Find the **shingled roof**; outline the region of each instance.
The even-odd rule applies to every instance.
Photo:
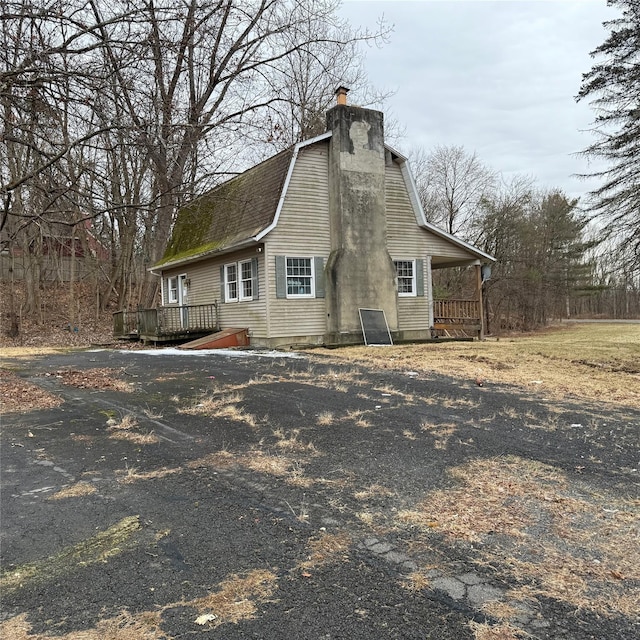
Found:
[[[252,239],[273,222],[295,147],[291,147],[255,166],[234,178],[218,186],[184,206],[179,212],[170,241],[163,257],[155,266],[168,266],[234,248]]]

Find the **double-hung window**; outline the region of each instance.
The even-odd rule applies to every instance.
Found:
[[[225,290],[225,300],[228,302],[238,301],[238,268],[237,263],[231,263],[224,266]]]
[[[396,269],[398,296],[417,296],[416,279],[416,265],[415,260],[398,260],[394,262]]]
[[[312,258],[298,257],[286,257],[286,294],[287,298],[296,298],[315,297],[313,261]]]
[[[256,258],[226,264],[221,268],[222,302],[227,302],[250,301],[258,299],[258,263]]]
[[[253,300],[253,276],[252,260],[247,260],[239,263],[240,273],[240,292],[239,299],[243,301]]]
[[[178,302],[178,280],[177,276],[167,278],[167,302],[170,304]]]

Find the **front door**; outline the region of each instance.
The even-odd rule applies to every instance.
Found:
[[[188,306],[188,283],[186,274],[181,274],[178,278],[178,302],[180,309],[180,320],[182,329],[189,329]]]

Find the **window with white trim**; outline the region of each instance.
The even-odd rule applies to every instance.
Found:
[[[172,277],[167,277],[167,301],[169,304],[178,302],[178,276]]]
[[[315,297],[313,259],[302,257],[286,257],[286,294],[287,298],[304,298]]]
[[[250,259],[227,264],[220,267],[220,275],[222,291],[222,301],[226,303],[231,302],[258,300],[259,296],[258,269],[258,262],[256,258],[250,258]]]
[[[240,273],[240,292],[239,299],[243,301],[253,300],[253,275],[252,260],[247,260],[239,263]]]
[[[417,296],[416,281],[416,277],[415,260],[396,260],[394,263],[396,270],[398,296]]]
[[[238,268],[237,263],[231,263],[224,266],[225,292],[225,300],[228,302],[238,301]]]

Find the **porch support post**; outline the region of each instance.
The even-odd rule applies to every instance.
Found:
[[[482,288],[482,274],[481,270],[482,268],[480,264],[475,265],[476,275],[476,285],[477,299],[479,307],[480,325],[479,335],[478,336],[480,340],[484,340],[485,326],[484,307],[483,303]]]
[[[425,272],[426,291],[428,307],[428,322],[429,330],[432,331],[434,326],[434,307],[433,292],[432,269],[432,257],[428,254],[425,258]]]

